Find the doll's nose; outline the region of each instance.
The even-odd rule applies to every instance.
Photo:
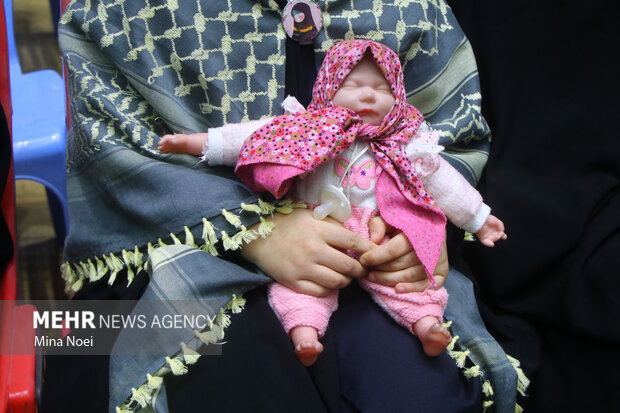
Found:
[[[360,100],[363,102],[374,102],[376,99],[375,92],[372,88],[366,87],[367,88],[363,88],[360,92]]]

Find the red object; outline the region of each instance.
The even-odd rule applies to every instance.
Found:
[[[0,413],[9,412],[36,413],[35,388],[35,377],[36,359],[34,353],[34,331],[30,328],[15,329],[16,326],[31,326],[33,306],[15,306],[14,302],[17,290],[17,270],[16,253],[8,261],[0,264],[0,297],[1,301],[0,316],[0,388]],[[9,131],[11,130],[11,110],[7,38],[4,5],[2,1],[0,8],[0,103],[5,114]],[[0,209],[9,228],[15,246],[15,186],[13,166],[11,162],[4,192],[0,201]],[[11,354],[11,349],[24,345],[32,347],[32,354]]]

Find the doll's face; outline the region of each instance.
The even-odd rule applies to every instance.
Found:
[[[373,125],[379,126],[388,112],[390,111],[395,101],[389,84],[379,68],[370,56],[366,55],[362,59],[351,71],[342,83],[331,101],[335,106],[339,106],[350,109],[359,115],[364,122]]]
[[[295,22],[299,23],[303,22],[305,18],[305,14],[303,12],[299,11],[293,10],[292,15]]]

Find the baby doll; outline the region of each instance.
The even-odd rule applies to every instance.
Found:
[[[434,286],[433,272],[445,233],[445,214],[457,225],[477,234],[482,243],[491,247],[495,241],[506,238],[501,221],[494,217],[479,195],[456,170],[436,154],[443,148],[435,144],[439,136],[425,124],[420,113],[406,102],[402,71],[398,57],[391,49],[372,41],[354,40],[337,43],[328,51],[313,90],[313,99],[307,111],[288,108],[294,113],[252,123],[226,126],[205,134],[165,136],[159,145],[162,151],[198,151],[208,142],[205,157],[208,162],[229,164],[243,142],[236,168],[237,175],[256,192],[269,191],[277,197],[288,194],[307,203],[323,216],[328,213],[344,222],[345,227],[368,238],[368,221],[378,214],[389,224],[403,231],[411,243]],[[448,295],[444,288],[428,288],[425,292],[398,294],[393,289],[364,279],[359,282],[393,318],[418,336],[427,355],[436,356],[447,346],[451,337],[441,323]],[[318,339],[324,334],[330,316],[337,306],[337,290],[327,297],[317,298],[295,292],[275,282],[269,288],[269,300],[294,344],[296,353],[304,365],[312,365],[323,348]],[[341,209],[328,209],[324,198],[332,193],[342,202]]]

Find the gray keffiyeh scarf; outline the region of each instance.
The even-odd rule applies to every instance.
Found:
[[[79,290],[85,283],[108,276],[109,283],[131,283],[134,276],[152,277],[146,295],[160,299],[200,297],[211,300],[214,316],[223,308],[239,311],[241,293],[269,281],[268,276],[216,257],[224,250],[233,250],[271,230],[266,218],[276,211],[285,212],[296,206],[290,203],[274,204],[257,199],[228,168],[208,168],[191,156],[160,154],[156,145],[162,134],[199,132],[228,123],[279,115],[284,92],[285,36],[279,7],[271,0],[200,1],[196,0],[73,0],[61,20],[59,38],[67,72],[72,126],[67,141],[67,156],[70,229],[64,253],[63,275],[70,289]],[[444,2],[413,1],[331,0],[318,2],[323,12],[323,29],[314,41],[318,68],[328,48],[339,40],[357,38],[379,41],[397,52],[403,66],[407,98],[440,133],[440,144],[447,148],[442,154],[472,183],[476,182],[486,161],[491,135],[481,114],[477,71],[471,47]],[[170,357],[111,358],[110,408],[133,410],[156,404],[159,411],[166,411],[160,376],[168,372],[179,373],[191,362],[192,349],[211,339],[197,335],[178,339],[191,347],[181,354],[176,348],[161,350]],[[258,232],[247,229],[260,221]],[[128,279],[117,277],[124,270]],[[215,324],[216,333],[225,323]]]

